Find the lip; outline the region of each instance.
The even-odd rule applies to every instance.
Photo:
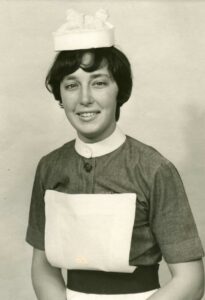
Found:
[[[78,115],[89,113],[100,113],[100,111],[98,110],[89,110],[91,111],[88,110],[84,111],[79,111],[75,113]]]
[[[80,120],[87,122],[94,120],[98,115],[101,112],[97,111],[82,111],[84,112],[80,112],[76,113],[78,116]]]

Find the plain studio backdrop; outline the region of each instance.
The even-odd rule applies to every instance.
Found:
[[[0,234],[0,298],[6,300],[31,300],[35,298],[30,279],[30,271],[32,248],[24,242],[28,218],[31,192],[36,165],[41,157],[74,137],[75,133],[69,124],[62,110],[43,86],[47,71],[54,57],[52,34],[65,20],[65,11],[69,8],[75,8],[87,13],[93,13],[100,8],[109,8],[111,22],[116,26],[116,44],[130,59],[133,71],[134,83],[132,97],[122,109],[119,125],[126,133],[154,147],[175,164],[183,180],[203,244],[205,240],[204,196],[205,192],[205,100],[205,1],[122,1],[50,1],[16,1],[0,1],[0,71],[1,77],[0,84],[1,118],[0,122],[1,136],[1,174],[0,217],[1,221]],[[163,285],[169,278],[169,272],[163,262],[160,272],[160,279]]]

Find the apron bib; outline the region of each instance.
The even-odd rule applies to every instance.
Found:
[[[45,196],[45,211],[46,215],[45,236],[45,249],[48,260],[53,266],[68,269],[93,270],[98,270],[110,272],[119,272],[132,273],[136,267],[129,265],[129,258],[134,221],[135,217],[136,199],[137,195],[133,193],[115,194],[68,194],[51,190],[47,190]]]

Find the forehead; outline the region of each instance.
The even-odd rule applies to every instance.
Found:
[[[65,80],[74,79],[74,78],[83,80],[86,79],[90,79],[98,77],[103,76],[110,78],[111,78],[111,75],[108,69],[108,66],[106,65],[102,67],[101,67],[98,69],[91,72],[85,71],[84,69],[80,68],[78,69],[74,72],[70,74],[65,76],[64,79]]]

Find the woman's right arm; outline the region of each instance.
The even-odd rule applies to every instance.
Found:
[[[35,292],[38,300],[66,300],[66,288],[64,280],[60,269],[55,267],[51,266],[46,257],[45,252],[34,248],[33,250],[32,271],[32,281]]]

